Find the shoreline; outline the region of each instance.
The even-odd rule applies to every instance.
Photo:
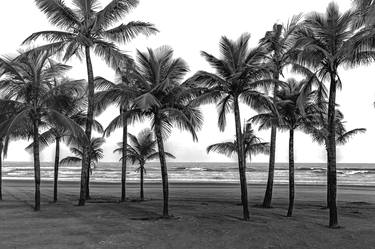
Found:
[[[219,185],[228,186],[240,186],[240,183],[229,182],[209,181],[195,181],[197,182],[189,181],[183,182],[173,181],[169,181],[169,185],[187,185],[191,186],[195,185],[206,186],[221,186]],[[3,179],[3,184],[13,184],[17,183],[21,184],[24,183],[29,184],[34,182],[34,180],[28,179]],[[375,189],[375,185],[361,185],[337,184],[338,187],[351,188],[366,188]],[[121,185],[121,182],[101,182],[90,182],[90,185],[94,186],[99,185]],[[326,184],[315,184],[295,183],[295,186],[306,187],[326,187]],[[57,184],[80,184],[80,181],[71,181],[59,180]],[[263,186],[266,187],[266,183],[249,183],[246,185],[251,186],[259,187]],[[144,184],[147,185],[160,185],[162,182],[149,182],[145,181]],[[290,186],[286,183],[275,183],[272,185],[277,186],[285,187]],[[53,184],[53,180],[42,180],[40,184]],[[127,182],[126,185],[139,185],[139,182],[133,181],[131,182]]]

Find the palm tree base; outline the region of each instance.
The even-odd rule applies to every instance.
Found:
[[[339,224],[334,224],[336,225],[332,225],[328,226],[328,228],[333,229],[340,229],[344,227],[337,225]]]
[[[261,204],[263,205],[260,205],[258,206],[266,209],[269,209],[274,208],[270,205],[266,204]]]
[[[164,215],[159,218],[161,219],[168,219],[175,220],[180,219],[180,217],[176,217],[172,215]]]
[[[85,204],[85,200],[81,200],[81,198],[78,203],[78,206],[84,206]]]

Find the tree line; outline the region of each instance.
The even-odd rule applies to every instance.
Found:
[[[122,140],[115,152],[121,153],[121,201],[126,201],[126,180],[127,162],[138,163],[141,176],[141,186],[140,195],[143,200],[143,174],[147,160],[160,159],[163,195],[163,217],[169,217],[168,201],[169,197],[167,157],[175,157],[164,150],[164,143],[175,127],[190,132],[194,141],[198,140],[197,132],[203,124],[203,116],[199,107],[205,104],[215,104],[218,111],[218,126],[221,132],[226,128],[227,114],[233,113],[235,124],[235,141],[213,144],[207,148],[207,152],[214,151],[228,155],[237,154],[244,221],[249,219],[249,212],[246,173],[246,160],[256,153],[269,153],[269,166],[267,186],[262,207],[271,208],[274,177],[277,132],[283,130],[289,131],[289,204],[287,216],[292,216],[294,203],[294,131],[300,130],[312,136],[313,140],[325,146],[327,151],[327,206],[329,210],[329,227],[338,227],[338,218],[336,200],[337,187],[336,164],[336,146],[347,142],[350,137],[366,130],[362,128],[347,130],[344,124],[344,117],[336,102],[337,90],[343,86],[339,70],[343,67],[351,68],[372,63],[375,58],[375,24],[372,16],[375,6],[373,1],[359,0],[353,1],[353,8],[341,13],[337,4],[331,2],[324,13],[314,12],[293,16],[287,24],[275,24],[253,48],[249,46],[250,35],[246,32],[234,41],[224,35],[219,42],[220,53],[218,57],[202,50],[201,54],[215,72],[199,71],[186,79],[189,68],[184,59],[174,57],[173,49],[167,46],[137,52],[135,59],[119,49],[118,45],[125,44],[140,34],[149,36],[159,32],[153,24],[139,20],[117,25],[128,13],[138,5],[138,0],[113,0],[102,9],[98,0],[71,0],[74,7],[70,7],[62,0],[35,0],[36,5],[48,18],[57,30],[35,32],[25,39],[23,45],[32,44],[38,40],[45,40],[47,44],[22,51],[15,57],[3,56],[0,60],[0,148],[5,157],[10,140],[25,139],[33,141],[26,149],[33,153],[35,182],[35,210],[40,210],[40,149],[55,143],[54,188],[54,201],[57,201],[58,170],[61,163],[82,163],[81,172],[79,205],[84,205],[89,196],[90,171],[103,155],[102,145],[105,137],[122,127]],[[92,63],[92,54],[100,57],[115,71],[117,76],[114,82],[94,74]],[[75,56],[87,65],[87,80],[76,80],[65,77],[71,67],[65,63]],[[118,114],[105,129],[94,117],[106,111],[109,105],[118,106]],[[145,120],[150,120],[152,125],[137,136],[128,133],[128,126]],[[243,124],[241,120],[240,104],[246,104],[258,113]],[[260,129],[270,129],[270,143],[266,143],[256,136],[251,124],[258,125]],[[60,145],[62,141],[71,147],[72,156],[60,160]],[[102,133],[103,137],[92,138],[92,130]]]

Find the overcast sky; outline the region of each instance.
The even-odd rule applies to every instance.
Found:
[[[258,41],[275,22],[284,23],[292,16],[301,12],[306,13],[313,11],[324,11],[330,0],[324,0],[305,1],[299,0],[234,0],[230,1],[216,0],[140,0],[140,4],[123,22],[138,20],[151,22],[160,30],[159,34],[147,38],[141,37],[126,45],[121,45],[121,49],[133,55],[136,48],[142,51],[149,47],[154,48],[164,45],[170,45],[175,51],[175,56],[181,57],[187,61],[191,71],[188,76],[199,70],[211,70],[209,66],[200,55],[201,50],[217,55],[219,38],[223,35],[236,40],[242,33],[247,32],[251,34],[251,46],[255,46]],[[338,162],[374,162],[375,112],[373,105],[375,98],[375,64],[350,70],[341,69],[341,78],[343,82],[343,89],[338,94],[338,102],[347,122],[347,129],[363,127],[367,129],[367,133],[354,138],[349,144],[338,148]],[[215,154],[206,155],[206,147],[213,143],[232,140],[235,134],[233,116],[228,114],[228,124],[225,132],[220,132],[217,126],[217,113],[214,105],[207,105],[202,108],[204,115],[204,125],[199,134],[199,142],[194,144],[189,133],[174,130],[171,137],[166,142],[166,149],[177,157],[176,161],[186,162],[191,161],[197,162],[208,161],[234,161],[223,156]],[[33,0],[2,0],[0,11],[0,28],[1,32],[0,55],[14,54],[24,39],[33,32],[54,29],[49,23],[46,17],[36,7]],[[295,156],[297,162],[324,162],[326,158],[324,148],[313,143],[309,136],[299,133],[295,136]],[[28,161],[33,158],[23,149],[28,143],[24,141],[16,141],[10,145],[7,161]],[[122,136],[120,129],[107,139],[105,146],[105,157],[103,161],[118,161],[118,156],[111,153]],[[276,158],[277,162],[287,162],[288,133],[278,133]],[[115,78],[113,72],[101,60],[96,58],[94,62],[94,76],[102,76],[111,79]],[[67,63],[75,68],[68,75],[76,79],[86,78],[86,70],[83,62],[72,60]],[[97,119],[105,126],[117,115],[118,111],[114,106]],[[53,146],[43,151],[42,161],[53,161]],[[255,114],[248,108],[243,106],[241,115],[244,120]],[[128,130],[134,134],[149,125],[145,123],[135,125]],[[351,4],[351,0],[339,0],[340,10],[348,9]],[[258,133],[265,141],[269,141],[270,131],[262,131]],[[268,156],[257,156],[252,160],[258,162],[268,162]],[[65,147],[62,152],[64,157],[70,151]],[[103,5],[107,4],[110,0],[101,0]]]

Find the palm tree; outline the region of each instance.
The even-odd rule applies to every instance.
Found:
[[[113,119],[103,133],[108,137],[113,131],[122,126],[123,139],[122,140],[123,145],[121,147],[126,149],[122,149],[122,157],[126,159],[127,147],[127,133],[128,125],[142,119],[141,111],[135,107],[131,102],[132,99],[139,95],[138,86],[131,77],[132,71],[134,68],[133,64],[128,63],[123,67],[118,69],[117,72],[118,75],[117,84],[101,77],[95,77],[95,87],[102,91],[95,93],[96,113],[103,112],[110,104],[116,104],[120,110],[120,114]],[[121,193],[121,200],[122,202],[126,200],[126,168],[127,170],[126,160],[122,160]]]
[[[193,135],[193,140],[197,141],[196,130],[200,128],[202,123],[202,115],[200,111],[192,101],[196,95],[196,91],[190,88],[187,83],[180,83],[188,70],[187,64],[180,58],[173,58],[173,50],[168,47],[164,46],[154,50],[150,49],[146,52],[142,52],[138,51],[138,61],[134,76],[140,89],[141,95],[133,100],[135,107],[141,109],[145,117],[151,120],[152,129],[156,138],[161,168],[163,191],[163,217],[168,217],[168,201],[169,197],[168,176],[167,167],[164,149],[164,141],[172,131],[175,124],[179,129],[188,130]]]
[[[305,127],[305,132],[311,135],[314,141],[321,145],[324,145],[327,151],[328,156],[328,146],[327,148],[328,143],[327,138],[328,140],[328,128],[327,130],[328,125],[327,116],[325,113],[321,113],[321,114],[317,116],[317,121],[312,124],[308,124]],[[336,131],[336,145],[343,145],[350,141],[348,140],[357,134],[363,133],[367,132],[365,128],[359,128],[353,129],[348,131],[345,127],[345,121],[343,121],[344,115],[338,110],[336,110],[336,127],[335,125]],[[328,181],[327,184],[327,208],[329,203],[329,196]]]
[[[144,190],[143,186],[144,182],[144,173],[146,173],[145,166],[146,162],[155,159],[159,158],[159,154],[156,149],[156,141],[153,137],[153,132],[149,129],[145,129],[139,132],[137,137],[129,133],[128,135],[130,139],[130,143],[127,147],[126,152],[126,157],[133,165],[137,163],[139,164],[139,168],[136,170],[140,172],[140,198],[143,202],[144,198]],[[118,152],[123,154],[123,143],[119,143],[119,148],[113,151]],[[164,152],[165,156],[172,158],[176,158],[173,155],[167,152]],[[123,161],[124,157],[121,157],[120,161]]]
[[[272,71],[273,79],[278,80],[282,77],[284,68],[293,62],[292,60],[296,47],[296,33],[298,32],[301,15],[296,15],[286,25],[280,24],[274,24],[272,31],[267,31],[264,37],[260,41],[261,46],[265,48],[268,52],[267,56],[267,63]],[[269,162],[269,166],[267,186],[262,206],[265,208],[271,208],[274,177],[276,146],[276,140],[277,128],[272,126],[271,131]],[[277,92],[277,87],[273,87],[273,96],[275,96]]]
[[[303,47],[298,55],[296,59],[298,63],[312,69],[324,81],[330,81],[328,108],[328,141],[328,186],[330,199],[329,208],[329,227],[338,227],[338,219],[336,201],[337,184],[336,167],[335,110],[336,100],[336,89],[343,84],[337,70],[342,66],[354,67],[358,65],[371,63],[375,56],[375,52],[369,45],[369,40],[363,38],[363,34],[353,27],[353,21],[355,21],[357,13],[351,9],[341,14],[338,7],[335,3],[330,3],[325,13],[318,13],[314,12],[307,15],[303,23],[304,29],[300,30],[298,36],[299,45]]]
[[[250,162],[252,156],[260,153],[268,154],[270,150],[270,146],[268,142],[262,142],[260,138],[256,136],[254,131],[251,126],[251,122],[245,125],[243,130],[245,153],[249,158]],[[231,157],[235,153],[237,153],[237,141],[235,140],[232,142],[225,142],[213,144],[207,147],[207,153],[211,152],[215,152],[226,155],[226,156]]]
[[[40,128],[45,129],[51,127],[57,127],[65,131],[69,130],[78,139],[84,140],[82,129],[72,120],[59,112],[63,106],[70,101],[65,98],[68,96],[74,96],[79,93],[76,88],[68,87],[64,88],[67,94],[59,101],[55,101],[55,97],[54,93],[64,87],[58,86],[54,86],[54,78],[70,68],[62,64],[52,66],[49,60],[51,54],[47,51],[30,50],[23,53],[15,58],[9,59],[1,59],[0,64],[3,74],[0,83],[0,88],[3,92],[4,97],[0,101],[3,107],[10,107],[14,110],[17,110],[12,117],[1,124],[1,136],[6,142],[11,138],[33,138],[33,144],[34,166],[35,188],[35,210],[40,210],[40,170],[39,145],[40,137],[39,132]]]
[[[100,159],[104,158],[104,153],[102,148],[101,148],[104,143],[105,143],[105,139],[101,137],[96,137],[98,138],[92,138],[90,142],[90,149],[91,147],[90,156],[90,160],[91,158],[89,172],[92,172],[92,168],[93,170],[97,165]],[[83,153],[83,149],[86,145],[80,142],[78,142],[71,145],[73,146],[70,149],[71,153],[75,155],[73,156],[68,156],[64,158],[60,161],[60,164],[67,164],[65,165],[73,164],[77,164],[82,162],[84,154]]]
[[[203,89],[203,93],[195,102],[203,104],[210,103],[216,103],[218,111],[218,125],[220,130],[223,131],[226,125],[226,116],[228,112],[233,111],[235,120],[238,161],[241,189],[241,199],[243,207],[243,216],[244,220],[248,220],[249,216],[247,190],[245,157],[239,105],[240,101],[242,101],[251,107],[258,108],[270,102],[269,98],[257,90],[260,87],[268,86],[274,82],[263,78],[269,75],[269,70],[261,63],[265,57],[265,51],[260,46],[250,50],[248,44],[250,36],[244,33],[237,41],[232,41],[226,37],[222,37],[220,43],[221,57],[217,58],[205,52],[201,52],[202,55],[212,67],[216,70],[216,74],[203,71],[198,72],[188,81],[192,84]]]
[[[79,59],[84,55],[86,62],[88,78],[88,92],[87,121],[85,127],[86,135],[90,141],[92,128],[94,112],[94,76],[91,58],[92,51],[97,55],[105,60],[112,67],[117,69],[123,62],[131,59],[119,50],[115,43],[126,43],[140,34],[149,35],[158,32],[153,25],[149,23],[137,21],[132,21],[126,24],[121,24],[113,28],[110,28],[114,25],[129,13],[129,11],[137,6],[139,2],[138,0],[112,0],[103,8],[99,10],[100,4],[98,0],[72,0],[74,9],[65,4],[63,0],[35,0],[37,7],[46,14],[50,22],[63,31],[43,31],[34,33],[26,39],[24,43],[29,43],[42,37],[52,43],[38,48],[43,49],[58,51],[64,54],[63,59],[68,60],[75,54]],[[82,163],[81,181],[79,205],[84,205],[85,201],[87,185],[86,181],[89,168],[89,154],[90,148],[83,148],[84,156]]]
[[[315,103],[314,92],[305,92],[305,86],[308,82],[308,80],[303,80],[299,82],[293,79],[289,79],[284,87],[276,93],[276,100],[274,101],[277,110],[277,114],[272,110],[268,112],[259,114],[251,118],[251,120],[261,124],[260,128],[267,128],[276,126],[280,129],[289,130],[289,205],[287,214],[288,218],[292,216],[294,205],[294,195],[295,191],[294,184],[294,131],[297,129],[303,129],[307,123],[314,123],[319,110],[319,106]]]
[[[74,137],[72,133],[64,130],[58,127],[52,127],[40,134],[39,146],[41,150],[49,146],[53,143],[55,143],[54,173],[54,181],[53,202],[57,202],[58,186],[58,178],[60,159],[60,145],[62,141],[69,145],[74,141]],[[64,105],[64,109],[58,110],[62,113],[68,117],[82,127],[85,123],[87,116],[82,109],[84,106],[83,99],[80,97],[76,98],[71,98],[68,105]],[[103,128],[99,122],[94,119],[93,124],[93,129],[100,133],[103,133]],[[33,143],[32,143],[25,149],[31,152],[33,147]],[[89,195],[89,189],[87,189],[85,194]],[[71,82],[77,84],[78,82],[73,81]],[[59,98],[56,100],[59,101]]]

